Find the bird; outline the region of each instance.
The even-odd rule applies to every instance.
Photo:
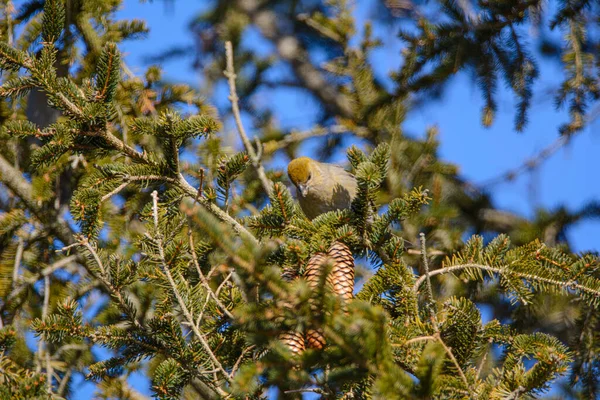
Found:
[[[309,157],[299,157],[291,161],[288,165],[288,176],[297,189],[297,197],[301,208],[306,216],[311,220],[325,212],[350,208],[352,202],[357,192],[357,183],[354,176],[339,165],[319,162]]]

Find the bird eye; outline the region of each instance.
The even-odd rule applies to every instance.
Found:
[[[312,172],[310,172],[308,176],[308,180],[311,180],[312,178]]]

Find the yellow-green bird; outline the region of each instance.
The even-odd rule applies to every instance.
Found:
[[[297,189],[297,196],[301,207],[307,217],[312,219],[323,213],[330,211],[349,208],[357,192],[357,183],[354,176],[348,172],[342,167],[337,165],[319,162],[308,157],[300,157],[291,161],[288,166],[288,176]]]

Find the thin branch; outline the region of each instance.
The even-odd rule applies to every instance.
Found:
[[[32,214],[50,230],[59,240],[65,244],[69,244],[73,242],[73,231],[67,222],[56,214],[55,210],[45,210],[33,197],[31,184],[24,178],[20,170],[13,167],[5,158],[0,155],[0,180],[22,201]]]
[[[218,296],[222,289],[229,280],[233,275],[235,271],[233,268],[232,268],[230,272],[220,285],[218,287],[216,291],[215,292],[216,295]]]
[[[319,388],[306,388],[304,389],[300,389],[288,390],[284,392],[285,394],[300,393],[315,393],[323,395],[327,393],[323,390]]]
[[[392,344],[393,347],[403,347],[412,344],[424,341],[436,341],[442,345],[446,353],[457,369],[462,379],[466,389],[470,392],[472,399],[473,395],[471,388],[467,379],[460,365],[450,349],[441,338],[439,331],[433,335],[429,336],[423,336],[412,338],[401,344]]]
[[[426,291],[427,299],[427,303],[430,315],[433,325],[435,332],[439,332],[439,328],[435,310],[434,301],[431,283],[430,278],[429,268],[426,250],[426,239],[424,233],[420,233],[421,248],[421,252],[423,264],[425,271],[425,277],[427,285],[427,293]]]
[[[232,379],[236,372],[239,367],[240,366],[244,356],[250,351],[255,348],[255,345],[251,345],[243,350],[238,359],[232,368],[230,375]]]
[[[18,244],[16,252],[13,272],[12,279],[13,285],[16,285],[19,275],[21,262],[23,254],[24,248],[24,243],[23,238],[19,237],[18,242]]]
[[[78,259],[78,257],[74,255],[59,260],[47,267],[42,270],[35,275],[29,278],[25,279],[23,283],[17,287],[15,287],[7,297],[7,304],[11,302],[15,298],[24,290],[30,285],[34,284],[42,277],[49,276],[55,271]]]
[[[47,383],[46,381],[48,394],[52,394],[52,381],[53,369],[51,363],[48,343],[44,341],[44,349],[46,369]],[[44,278],[44,297],[42,315],[42,320],[46,320],[48,314],[50,295],[50,276],[46,275]]]
[[[217,206],[200,195],[200,189],[197,190],[187,182],[184,177],[180,173],[179,178],[174,178],[157,175],[146,175],[134,176],[128,175],[123,178],[127,183],[131,182],[148,181],[158,181],[167,182],[178,186],[197,202],[206,208],[219,219],[230,224],[237,233],[250,239],[256,244],[258,244],[258,242],[254,236],[242,225],[232,217]],[[123,188],[125,183],[113,191],[102,198],[103,202],[107,198],[115,194]]]
[[[112,191],[102,197],[100,201],[101,203],[107,200],[111,197],[117,194],[126,187],[128,186],[129,182],[126,181],[120,185]]]
[[[190,249],[192,255],[192,259],[198,273],[201,283],[211,296],[215,302],[232,321],[234,318],[233,314],[224,306],[216,294],[212,290],[207,280],[200,267],[195,250],[194,242],[192,233],[191,228],[188,235],[189,239]]]
[[[222,399],[219,394],[215,393],[215,389],[209,386],[205,383],[198,379],[192,379],[190,383],[192,387],[200,397],[202,399],[211,400],[215,400]]]
[[[551,284],[560,287],[577,290],[591,294],[600,298],[600,291],[593,289],[571,281],[566,281],[568,282],[538,276],[531,274],[521,272],[507,269],[507,266],[499,267],[494,267],[478,264],[462,264],[453,266],[441,268],[430,272],[429,277],[441,274],[449,273],[470,268],[475,268],[495,273],[502,274],[508,272],[513,275],[520,278],[532,281],[536,281]],[[417,279],[412,290],[416,293],[419,289],[420,285],[426,280],[426,276],[422,276]]]
[[[217,205],[209,201],[204,197],[198,198],[198,203],[210,211],[214,215],[222,221],[230,224],[231,227],[241,236],[251,240],[255,244],[259,243],[257,239],[247,229],[231,216],[218,207]],[[197,198],[198,190],[189,184],[181,174],[179,176],[179,187],[186,192],[186,193],[193,198]],[[193,209],[186,207],[184,203],[181,204],[184,212],[190,216],[193,211]]]
[[[437,340],[443,347],[446,353],[453,362],[461,377],[466,388],[469,392],[471,398],[475,398],[473,395],[470,385],[460,365],[449,347],[445,343],[441,338],[438,332],[435,336]]]
[[[87,248],[90,253],[91,253],[93,258],[100,270],[102,279],[105,280],[108,278],[104,265],[97,252],[85,237],[80,237],[79,244],[84,247]]]
[[[57,390],[56,394],[59,396],[63,396],[64,393],[68,382],[69,382],[72,373],[72,369],[67,369],[64,376],[61,381]]]
[[[520,165],[517,167],[504,172],[497,176],[484,181],[480,186],[484,188],[489,188],[505,182],[511,181],[521,174],[536,168],[568,143],[570,139],[570,135],[563,135],[558,138],[533,157],[526,160]]]
[[[353,128],[352,131],[343,125],[335,125],[331,126],[325,127],[318,126],[312,129],[304,131],[292,131],[289,133],[284,135],[281,140],[272,140],[264,143],[269,154],[284,148],[292,144],[302,142],[307,139],[335,134],[338,135],[351,133],[359,137],[366,137],[368,134],[368,129],[359,127]]]
[[[480,377],[488,355],[488,351],[486,351],[483,355],[483,356],[478,366],[477,371],[477,375],[475,375],[479,378]],[[492,341],[490,338],[490,342]]]
[[[434,257],[437,256],[445,256],[446,252],[438,250],[433,250],[429,249],[428,252],[428,256]],[[422,254],[421,250],[413,249],[406,249],[406,254],[415,255],[422,255]]]
[[[519,399],[519,396],[527,391],[525,387],[521,386],[519,386],[506,397],[504,398],[507,400],[515,400]]]
[[[270,195],[273,189],[272,188],[273,184],[266,176],[260,157],[255,150],[251,143],[243,126],[239,106],[239,98],[236,89],[236,76],[233,63],[233,50],[231,42],[227,41],[225,45],[226,49],[226,60],[227,68],[224,72],[224,75],[228,78],[230,94],[229,99],[232,105],[232,109],[238,132],[247,151],[250,157],[251,161],[257,172],[262,185],[266,193]],[[259,147],[259,153],[263,152]]]

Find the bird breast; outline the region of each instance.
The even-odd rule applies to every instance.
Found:
[[[357,190],[356,178],[341,167],[333,165],[328,165],[320,164],[321,170],[320,179],[312,184],[305,198],[299,192],[298,196],[301,207],[308,218],[312,219],[321,214],[330,211],[349,208]]]

